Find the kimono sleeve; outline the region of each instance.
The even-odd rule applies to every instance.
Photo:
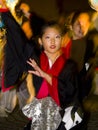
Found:
[[[78,77],[77,65],[73,60],[69,59],[70,60],[67,60],[66,64],[65,64],[63,69],[58,78],[58,88],[60,103],[62,108],[67,108],[65,107],[70,106],[70,104],[77,103],[78,95],[78,82],[77,75]]]

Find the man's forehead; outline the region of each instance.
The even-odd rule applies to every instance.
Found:
[[[89,15],[87,13],[83,13],[79,15],[78,19],[85,21],[88,20],[89,22]]]
[[[88,14],[84,13],[82,14],[78,17],[78,21],[82,24],[81,25],[85,24],[83,25],[90,23],[89,16]]]

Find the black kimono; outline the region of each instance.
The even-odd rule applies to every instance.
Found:
[[[83,119],[84,115],[84,113],[81,105],[79,99],[79,93],[78,89],[79,91],[78,74],[77,65],[73,60],[69,59],[66,63],[64,68],[60,74],[58,78],[58,89],[60,102],[62,110],[61,111],[62,121],[57,130],[77,130],[81,128],[81,123]]]
[[[26,62],[31,56],[35,57],[34,51],[34,47],[33,43],[30,43],[30,42],[26,37],[20,26],[15,20],[9,11],[1,13],[2,19],[4,23],[7,33],[6,32],[7,38],[7,42],[5,46],[5,56],[4,60],[3,75],[3,84],[5,88],[8,88],[12,86],[17,84],[21,78],[24,72],[25,73],[26,73],[28,69],[28,66]]]

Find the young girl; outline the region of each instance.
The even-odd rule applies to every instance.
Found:
[[[30,58],[27,62],[29,64],[35,69],[28,72],[42,78],[42,82],[41,82],[38,90],[37,91],[36,96],[31,100],[33,101],[22,108],[23,112],[27,117],[32,118],[32,122],[31,129],[33,130],[37,129],[44,130],[56,130],[57,128],[60,130],[66,129],[68,130],[72,127],[76,125],[74,121],[76,121],[80,123],[82,119],[81,118],[77,111],[79,103],[78,105],[76,78],[75,70],[76,64],[71,61],[67,63],[66,60],[66,54],[65,56],[61,47],[62,39],[62,31],[59,25],[55,22],[50,22],[45,24],[42,28],[41,34],[38,40],[40,45],[44,48],[40,55],[40,68],[38,65],[34,60]],[[77,114],[73,116],[76,117],[72,120],[71,118],[67,119],[71,121],[70,127],[69,124],[70,122],[65,121],[66,115],[66,111],[64,116],[63,119],[60,114],[60,110],[66,110],[68,107],[67,111],[69,112],[69,116],[72,113]],[[33,82],[36,80],[32,80],[35,87],[35,92],[36,90],[36,85],[37,87],[39,82]],[[62,128],[62,124],[60,125],[62,118],[65,123]],[[69,70],[68,73],[64,73],[66,72],[66,68]],[[77,102],[77,107],[72,107],[76,104]],[[63,81],[62,79],[61,77],[63,77]]]

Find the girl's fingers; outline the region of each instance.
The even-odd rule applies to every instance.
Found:
[[[30,58],[29,61],[27,61],[28,64],[35,68],[37,65],[37,63],[33,60]]]
[[[41,76],[39,72],[35,71],[28,71],[28,72],[38,76]]]
[[[34,60],[30,58],[29,61],[27,61],[28,64],[32,66],[35,70],[34,71],[30,70],[28,72],[36,75],[41,76],[43,72],[40,68],[35,61],[36,60]]]
[[[28,64],[33,65],[32,62],[28,61],[27,62]]]

